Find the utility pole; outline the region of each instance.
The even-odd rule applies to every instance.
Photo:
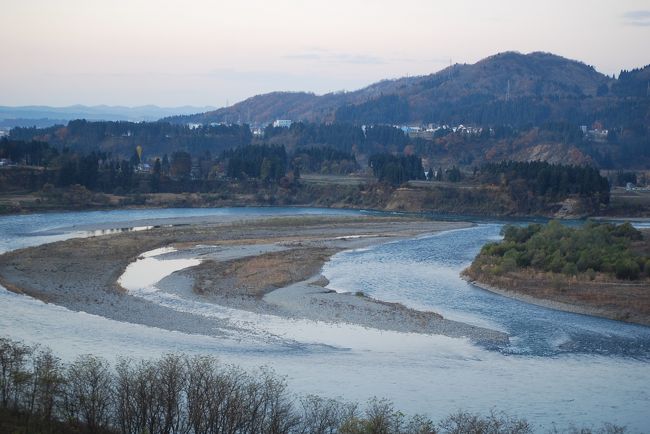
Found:
[[[510,80],[508,80],[507,83],[506,99],[507,103],[510,99]]]

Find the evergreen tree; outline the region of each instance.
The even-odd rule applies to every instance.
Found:
[[[151,176],[150,181],[151,190],[155,193],[160,191],[160,187],[162,172],[162,166],[160,158],[156,158]]]

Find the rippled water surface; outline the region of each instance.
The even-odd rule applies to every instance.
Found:
[[[475,227],[338,254],[323,270],[337,291],[360,291],[383,300],[400,302],[416,308],[435,310],[450,318],[505,331],[512,336],[510,346],[491,349],[476,346],[464,339],[386,332],[345,324],[334,325],[304,320],[296,321],[222,308],[157,290],[145,273],[132,275],[136,293],[154,302],[202,315],[227,317],[246,325],[251,334],[211,336],[173,332],[132,324],[122,323],[44,303],[0,290],[0,334],[34,343],[45,343],[67,359],[82,353],[94,353],[112,359],[121,353],[136,357],[152,357],[170,351],[217,354],[224,361],[251,368],[266,364],[287,377],[291,389],[299,393],[315,393],[364,402],[370,396],[384,396],[394,399],[396,407],[410,413],[425,413],[437,419],[459,409],[485,413],[494,408],[527,418],[537,427],[573,423],[587,425],[611,422],[629,426],[633,432],[647,432],[650,425],[650,395],[649,328],[532,306],[483,291],[457,277],[486,241],[499,239],[500,223],[482,223]],[[92,235],[93,224],[104,230],[148,226],[151,219],[206,216],[245,217],[264,215],[339,213],[314,209],[240,208],[236,209],[154,210],[69,213],[0,217],[0,252],[69,237]],[[157,251],[140,260],[155,265],[160,273],[156,278],[193,263],[191,258],[165,258],[165,251]]]
[[[329,287],[338,291],[361,291],[375,298],[403,303],[411,307],[439,312],[448,318],[505,331],[512,336],[510,346],[498,349],[504,353],[549,356],[566,353],[605,354],[650,359],[650,328],[540,307],[494,294],[471,285],[460,278],[460,272],[468,266],[483,244],[500,239],[501,224],[481,224],[471,228],[446,232],[436,235],[381,245],[372,248],[338,254],[325,267],[324,273],[330,280]]]

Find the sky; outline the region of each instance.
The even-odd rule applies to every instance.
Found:
[[[502,51],[545,51],[582,61],[609,75],[650,63],[650,0],[544,0],[439,1],[435,0],[229,0],[0,0],[0,105],[137,105],[154,104],[162,106],[201,105],[224,106],[257,94],[273,91],[307,91],[319,94],[343,90],[355,90],[382,79],[433,73],[453,63],[472,63]]]

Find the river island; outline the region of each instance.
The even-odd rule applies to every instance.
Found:
[[[216,335],[237,332],[237,325],[223,318],[208,317],[170,308],[133,295],[118,282],[128,266],[146,252],[165,247],[172,248],[167,257],[199,258],[199,264],[175,272],[156,283],[157,289],[189,293],[202,302],[255,313],[336,323],[342,322],[385,330],[464,337],[474,342],[495,345],[508,344],[508,335],[502,332],[446,319],[434,312],[411,309],[399,304],[376,300],[359,293],[339,293],[326,287],[328,282],[320,273],[322,266],[333,254],[345,250],[364,248],[381,243],[472,226],[462,222],[440,222],[415,218],[414,217],[289,217],[232,222],[176,220],[173,224],[142,231],[73,239],[15,251],[0,256],[0,284],[12,291],[26,294],[44,301],[116,320],[189,333]]]

